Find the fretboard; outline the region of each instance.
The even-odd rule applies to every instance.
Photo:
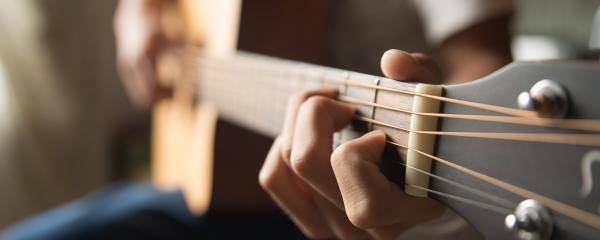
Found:
[[[413,96],[346,84],[344,82],[362,83],[372,85],[405,90],[414,90],[414,84],[400,82],[385,78],[348,71],[249,53],[240,52],[232,56],[226,57],[209,56],[199,53],[193,56],[193,69],[192,80],[197,83],[197,92],[201,101],[209,101],[215,104],[219,110],[220,118],[272,137],[277,135],[281,130],[288,100],[293,94],[303,90],[325,87],[336,88],[341,96],[345,96],[364,101],[405,109],[412,109]],[[389,122],[402,127],[409,127],[410,121],[410,115],[364,105],[356,105],[359,114],[380,121]],[[399,143],[407,143],[407,133],[392,129],[385,129],[389,136]],[[386,128],[379,126],[366,126],[370,128]]]

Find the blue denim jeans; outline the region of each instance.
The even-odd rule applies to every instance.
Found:
[[[165,192],[158,190],[147,184],[120,183],[95,192],[83,198],[64,205],[9,227],[0,234],[0,239],[240,239],[304,239],[301,234],[283,214],[256,215],[220,214],[210,212],[203,216],[195,216],[188,212],[184,199],[180,191]]]

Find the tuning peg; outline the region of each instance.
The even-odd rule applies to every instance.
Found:
[[[566,116],[568,108],[568,97],[565,89],[555,81],[544,79],[533,85],[529,91],[525,91],[520,93],[517,98],[517,104],[520,109],[534,111],[541,117],[563,118]]]
[[[506,216],[505,221],[505,226],[516,234],[519,239],[526,240],[542,240],[551,239],[553,224],[551,216],[548,210],[540,202],[530,199],[528,199],[521,202],[516,208],[514,213]]]
[[[531,95],[528,91],[525,91],[520,93],[517,99],[519,109],[535,111],[536,105],[536,101]]]

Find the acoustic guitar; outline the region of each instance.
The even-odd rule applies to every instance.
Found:
[[[181,31],[171,34],[187,45],[167,53],[159,66],[160,84],[174,88],[173,96],[160,101],[153,110],[153,179],[160,187],[183,187],[190,208],[198,214],[207,210],[211,195],[214,140],[217,118],[269,137],[275,137],[281,129],[287,100],[292,94],[303,90],[324,87],[337,88],[340,100],[355,105],[359,112],[352,124],[334,136],[336,145],[372,129],[381,129],[387,133],[390,152],[383,159],[399,176],[400,185],[410,196],[434,198],[458,213],[486,239],[600,239],[600,173],[598,168],[600,157],[600,62],[519,62],[513,63],[484,78],[464,84],[441,86],[405,82],[312,64],[323,63],[320,52],[328,6],[324,1],[246,1],[243,5],[237,0],[184,0],[166,7],[164,24]],[[308,27],[300,19],[308,13],[315,17]],[[263,54],[287,57],[302,61],[287,60]],[[276,43],[266,43],[266,39],[277,39]]]

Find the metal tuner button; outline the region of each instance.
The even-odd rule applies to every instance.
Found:
[[[519,239],[526,240],[543,240],[550,239],[551,235],[552,235],[553,223],[551,216],[548,210],[539,202],[531,199],[528,199],[521,202],[516,208],[514,213],[506,216],[505,221],[505,226],[510,230],[514,232]]]
[[[559,84],[554,81],[545,79],[539,81],[533,85],[529,91],[525,91],[519,94],[517,100],[518,106],[520,109],[534,111],[541,117],[559,118],[563,118],[567,115],[568,107],[568,96],[566,90]]]

